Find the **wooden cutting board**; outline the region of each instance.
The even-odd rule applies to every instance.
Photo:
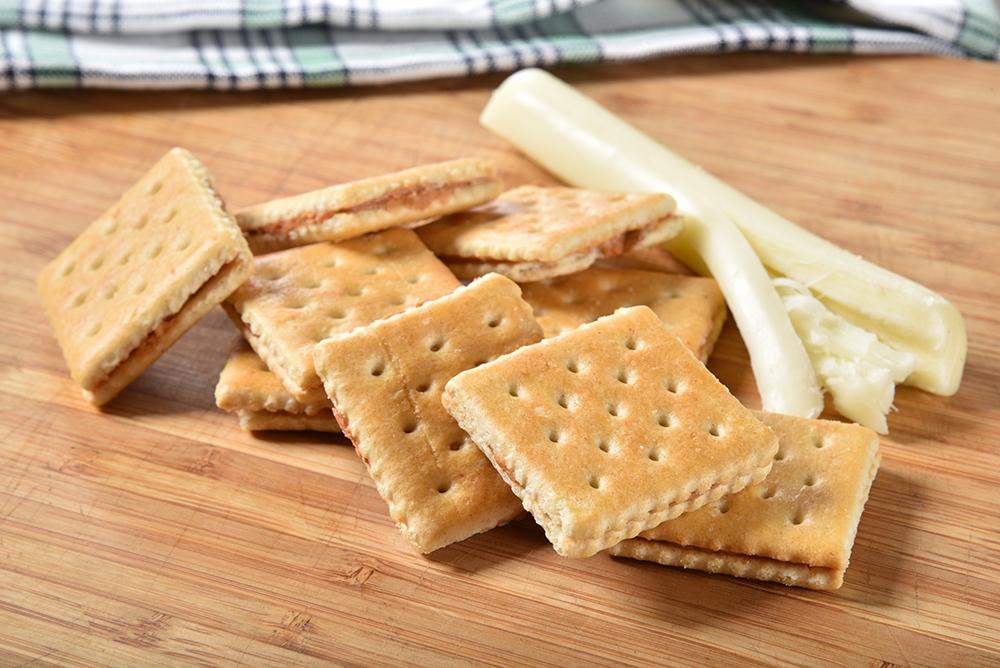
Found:
[[[609,108],[754,197],[831,240],[953,299],[968,321],[969,355],[964,384],[951,399],[902,388],[843,589],[826,594],[599,557],[583,560],[558,558],[529,518],[421,558],[399,536],[353,450],[339,438],[300,434],[251,436],[213,406],[213,386],[235,331],[220,311],[213,312],[102,413],[86,405],[70,380],[33,291],[38,270],[171,145],[184,145],[205,161],[233,208],[418,163],[474,154],[494,157],[511,184],[552,179],[477,125],[477,114],[500,77],[352,91],[260,92],[238,94],[55,92],[0,96],[0,308],[0,665],[150,665],[489,664],[547,666],[594,664],[704,664],[997,665],[1000,661],[1000,358],[1000,132],[1000,69],[991,64],[928,58],[861,59],[742,55],[686,58],[560,72]],[[747,405],[759,405],[745,351],[735,329],[728,326],[710,366]]]

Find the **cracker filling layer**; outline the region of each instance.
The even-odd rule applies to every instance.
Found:
[[[795,567],[807,569],[812,573],[828,575],[832,578],[840,569],[824,566],[813,565],[809,563],[778,559],[771,557],[724,550],[715,550],[692,545],[685,545],[665,540],[652,540],[638,537],[632,540],[640,540],[645,541],[652,545],[660,545],[677,550],[687,555],[696,555],[708,558],[715,557],[727,557],[752,560],[754,564],[761,567],[770,566],[780,570],[784,570],[790,567]],[[679,560],[670,560],[670,564],[683,565]]]
[[[177,311],[164,317],[160,321],[138,345],[129,352],[99,380],[85,389],[93,393],[97,393],[103,385],[113,378],[118,371],[126,366],[133,359],[149,353],[159,344],[160,340],[177,328],[181,320],[179,316],[190,308],[217,285],[227,279],[241,264],[242,259],[238,256],[221,265],[218,271],[214,274],[187,298]]]
[[[283,236],[297,228],[318,225],[337,215],[358,214],[374,210],[403,207],[414,209],[423,209],[461,189],[471,188],[494,182],[497,180],[488,176],[474,179],[441,183],[421,183],[396,188],[353,206],[332,210],[319,210],[306,212],[255,228],[244,230],[247,235],[268,235]]]

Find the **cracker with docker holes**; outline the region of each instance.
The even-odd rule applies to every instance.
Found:
[[[496,197],[503,189],[493,161],[470,158],[438,163],[333,186],[300,195],[276,200],[241,210],[235,215],[256,254],[323,241],[340,241],[376,231],[426,220],[479,205]]]
[[[454,377],[443,394],[444,406],[487,456],[541,526],[559,554],[584,558],[665,521],[762,480],[770,469],[778,440],[772,431],[745,409],[678,339],[669,334],[650,308],[642,306],[626,309]]]
[[[236,224],[221,202],[204,167],[188,151],[175,147],[156,163],[140,180],[41,271],[38,281],[39,292],[73,379],[82,386],[85,396],[96,405],[107,403],[147,368],[207,312],[237,288],[252,271],[250,251]]]
[[[418,229],[418,233],[427,245],[449,265],[459,278],[470,278],[490,272],[501,273],[521,283],[580,271],[592,265],[597,259],[660,243],[674,237],[681,229],[681,219],[673,216],[675,203],[668,195],[612,193],[560,187],[522,186],[506,192],[488,204],[443,218]]]
[[[298,402],[309,404],[322,401],[327,398],[313,364],[312,351],[318,342],[446,294],[461,285],[448,269],[427,250],[411,230],[395,229],[337,244],[321,243],[255,257],[255,274],[227,300],[224,306],[253,348]]]
[[[522,513],[520,502],[442,406],[440,398],[445,384],[456,374],[540,339],[542,333],[514,282],[492,274],[439,299],[318,345],[315,352],[316,364],[345,435],[351,439],[389,507],[391,517],[412,545],[424,554],[507,522]]]
[[[641,305],[649,306],[661,320],[669,332],[678,337],[703,363],[707,360],[719,335],[727,313],[723,295],[713,279],[655,272],[620,269],[592,268],[572,275],[526,284],[523,288],[524,299],[530,303],[546,337],[551,337],[615,312],[619,308]]]
[[[823,590],[835,590],[842,585],[860,518],[879,464],[879,442],[875,432],[857,425],[763,413],[757,416],[778,434],[779,447],[772,470],[764,481],[708,506],[665,523],[611,549],[611,554],[664,564]]]
[[[231,353],[221,373],[215,392],[217,405],[220,409],[237,414],[242,428],[249,431],[270,430],[300,430],[330,432],[341,432],[332,411],[332,405],[327,398],[317,402],[304,404],[295,399],[276,376],[250,347],[242,337]]]

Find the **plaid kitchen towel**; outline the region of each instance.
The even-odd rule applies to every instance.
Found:
[[[360,85],[511,70],[528,66],[632,60],[667,54],[749,50],[793,51],[819,53],[926,53],[1000,60],[1000,23],[993,0],[565,0],[0,0],[0,88],[13,89],[45,87],[168,88],[235,88]]]

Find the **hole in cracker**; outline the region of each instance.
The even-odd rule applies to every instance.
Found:
[[[428,345],[428,349],[432,352],[436,352],[440,351],[443,347],[445,342],[441,339],[435,339]]]
[[[334,268],[339,264],[339,260],[336,258],[329,258],[322,266],[326,268]]]
[[[398,295],[394,295],[388,299],[389,305],[398,306],[405,304],[405,297]]]
[[[714,422],[710,422],[707,427],[707,431],[711,436],[716,437],[721,437],[724,435],[725,431],[724,427]]]
[[[342,310],[338,309],[334,309],[330,311],[327,314],[330,319],[338,320],[342,319],[346,317],[346,313]]]
[[[101,331],[102,327],[102,323],[96,322],[90,326],[86,332],[86,337],[93,337]]]
[[[317,289],[321,287],[321,282],[313,278],[309,278],[302,281],[300,285],[301,288],[309,290]]]
[[[638,346],[638,343],[634,337],[628,337],[625,342],[625,347],[629,350],[636,350]]]
[[[423,382],[416,386],[415,390],[419,393],[424,393],[428,391],[433,383],[427,382]]]
[[[810,475],[805,478],[803,485],[806,487],[811,487],[815,485],[817,481],[814,475]]]
[[[103,266],[105,259],[104,255],[100,255],[90,261],[89,268],[91,271],[95,271],[99,269]]]
[[[151,185],[148,191],[147,195],[155,195],[161,190],[163,185],[162,181],[157,181]]]
[[[610,453],[611,449],[611,445],[609,441],[603,438],[599,438],[597,445],[599,450],[605,453]]]
[[[75,261],[68,261],[63,267],[61,273],[63,277],[69,276],[75,270],[76,266]]]
[[[416,431],[417,427],[417,423],[415,421],[411,421],[406,423],[403,427],[403,432],[406,434],[410,434]]]
[[[438,484],[437,489],[438,493],[444,494],[449,491],[451,487],[451,481],[447,481]]]
[[[623,409],[617,404],[612,402],[606,403],[606,409],[608,414],[613,417],[623,417],[624,413]]]
[[[104,300],[109,300],[113,299],[116,294],[118,289],[116,285],[112,285],[105,288],[101,295]]]
[[[366,275],[373,276],[378,274],[380,270],[377,266],[366,267],[363,273]]]
[[[163,224],[167,224],[173,221],[176,217],[178,212],[176,208],[172,208],[168,213],[163,220]]]
[[[769,499],[775,497],[775,490],[772,486],[767,486],[762,488],[761,493],[761,498],[765,499]]]
[[[658,449],[654,449],[656,448],[650,450],[647,456],[650,461],[657,462],[661,461],[663,457],[663,453]]]
[[[415,275],[406,278],[406,282],[410,284],[415,284],[419,283],[422,279],[423,277],[420,275]]]
[[[681,389],[681,384],[677,381],[673,379],[667,379],[663,381],[663,387],[669,392],[673,394],[678,394]]]
[[[728,499],[723,499],[719,502],[717,507],[720,514],[724,514],[728,513],[731,508],[731,501],[727,498]]]
[[[660,413],[657,418],[657,424],[662,427],[667,428],[674,426],[674,419],[672,415],[668,413]]]
[[[595,475],[591,475],[588,481],[590,487],[594,489],[600,489],[602,482],[600,477]]]
[[[796,526],[803,524],[805,520],[805,513],[802,511],[797,511],[791,519],[791,523]]]
[[[120,256],[118,263],[121,267],[129,263],[132,257],[133,253],[131,250],[128,250]]]
[[[358,286],[351,286],[346,289],[346,294],[349,296],[356,297],[361,296],[362,292],[362,288]]]
[[[490,328],[494,328],[498,327],[501,323],[503,319],[501,315],[496,315],[487,322],[487,326]]]
[[[561,394],[557,399],[557,403],[561,408],[568,409],[569,407],[569,399],[566,394]]]
[[[191,245],[192,241],[192,236],[186,236],[179,241],[176,247],[178,251],[183,251],[187,249]]]
[[[561,434],[557,429],[553,428],[548,431],[548,440],[553,443],[558,443],[561,439]]]
[[[623,369],[619,370],[616,377],[618,381],[623,384],[632,384],[634,381],[634,377],[632,373],[627,370]]]
[[[511,384],[508,388],[508,392],[509,396],[516,398],[521,396],[521,387],[515,384]]]
[[[465,440],[458,440],[452,441],[449,445],[449,450],[453,452],[457,452],[463,448],[465,444]]]
[[[813,440],[813,444],[815,448],[820,449],[824,448],[828,445],[827,438],[822,435],[816,435]]]
[[[384,373],[385,369],[383,362],[378,362],[370,369],[370,374],[375,377],[379,377]]]
[[[569,360],[566,364],[566,369],[571,373],[575,374],[579,372],[579,363],[575,360]]]
[[[147,280],[143,278],[138,278],[133,287],[133,293],[138,294],[146,290],[148,286]]]
[[[786,458],[786,454],[784,450],[780,448],[779,448],[774,457],[775,462],[776,461],[784,461]]]
[[[105,235],[109,235],[114,234],[118,230],[120,226],[120,222],[116,219],[111,219],[104,225],[103,232]]]
[[[135,229],[141,229],[145,227],[149,222],[149,218],[148,214],[145,214],[140,217],[132,224]]]
[[[148,248],[146,255],[149,259],[153,259],[159,256],[163,252],[163,247],[161,243],[157,243]]]
[[[71,307],[77,307],[81,305],[86,301],[88,294],[87,290],[84,290],[76,294],[71,303]]]

